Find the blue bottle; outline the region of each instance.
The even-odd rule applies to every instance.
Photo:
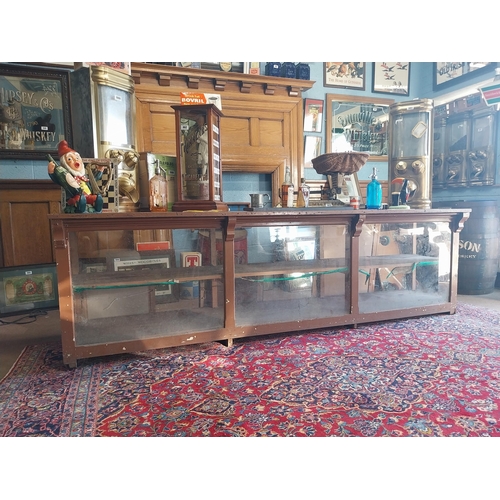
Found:
[[[377,179],[377,171],[376,167],[373,167],[373,172],[371,176],[371,182],[367,186],[367,196],[366,209],[382,209],[382,187],[380,183]]]

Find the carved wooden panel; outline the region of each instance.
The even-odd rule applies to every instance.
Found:
[[[132,72],[136,84],[137,144],[139,152],[151,152],[160,154],[175,155],[175,138],[174,115],[171,105],[180,103],[180,92],[190,91],[220,94],[222,103],[221,134],[222,171],[257,172],[273,173],[273,184],[283,182],[285,165],[291,166],[293,182],[298,185],[303,169],[303,109],[301,91],[311,88],[315,82],[244,74],[224,74],[214,71],[206,71],[133,63]]]
[[[12,181],[2,180],[0,184],[0,267],[8,267],[26,265],[51,263],[55,261],[52,246],[52,241],[50,225],[48,218],[48,214],[59,214],[61,210],[61,188],[51,181],[37,180],[24,181],[16,180]]]

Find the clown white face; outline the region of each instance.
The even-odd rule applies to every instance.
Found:
[[[75,151],[70,151],[64,155],[61,159],[61,163],[75,176],[85,176],[85,170],[83,162],[81,157],[79,153]]]

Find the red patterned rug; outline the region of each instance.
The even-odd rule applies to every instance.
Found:
[[[0,436],[392,436],[500,436],[500,313],[460,303],[456,315],[440,315],[365,325],[358,328],[337,328],[241,340],[231,347],[216,343],[166,349],[80,361],[77,369],[69,369],[63,365],[60,344],[31,346],[25,350],[9,374],[0,384]]]

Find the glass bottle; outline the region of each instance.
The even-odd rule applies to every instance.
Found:
[[[301,184],[299,187],[297,202],[297,207],[308,207],[309,205],[310,187],[306,184],[305,179],[306,178],[301,178]]]
[[[290,166],[287,166],[285,172],[285,178],[282,184],[281,189],[281,199],[282,207],[293,207],[294,195],[294,186],[291,180]]]
[[[150,211],[155,212],[166,212],[168,209],[168,201],[167,180],[163,175],[159,164],[159,160],[155,160],[155,175],[151,178],[149,183],[150,189]]]
[[[367,196],[366,209],[382,209],[382,187],[380,183],[377,179],[377,171],[376,167],[373,167],[373,172],[371,176],[371,182],[367,186]]]

